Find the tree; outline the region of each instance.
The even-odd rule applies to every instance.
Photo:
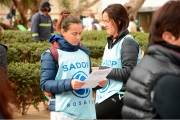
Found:
[[[92,1],[86,0],[73,0],[75,1],[67,0],[59,0],[59,3],[65,8],[72,12],[72,14],[79,16],[81,15],[83,11],[89,8],[95,4],[99,1],[101,0],[90,0]]]
[[[136,18],[138,10],[139,10],[145,1],[146,0],[129,0],[129,2],[124,5],[129,15],[130,16],[134,16],[132,17]]]
[[[16,5],[17,7],[17,9],[20,15],[20,19],[19,17],[16,21],[17,24],[21,24],[25,26],[26,28],[28,24],[28,19],[26,18],[30,17],[31,18],[33,14],[37,12],[39,9],[40,2],[43,0],[0,0],[0,4],[10,7],[11,4],[12,6],[12,3]],[[70,0],[58,0],[60,4],[59,4],[61,8],[63,7],[71,11],[71,13],[76,14],[74,15],[80,16],[85,9],[87,9],[95,4],[99,1],[101,0],[91,0],[91,2],[88,1],[90,0],[72,0],[74,1]],[[28,10],[30,10],[30,16],[28,16],[29,14],[28,15]],[[10,26],[9,28],[11,28]]]
[[[42,0],[0,0],[0,4],[5,5],[3,6],[11,7],[13,3],[14,4],[17,6],[17,9],[20,15],[20,18],[16,19],[16,23],[19,24],[21,24],[25,26],[26,28],[28,24],[28,18],[27,20],[28,16],[28,10],[32,11],[31,12],[31,15],[38,11],[39,9],[39,5],[41,1]]]

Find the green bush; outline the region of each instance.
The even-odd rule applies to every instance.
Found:
[[[42,96],[42,89],[41,91],[39,80],[40,82],[40,63],[34,63],[34,64],[23,62],[24,63],[18,62],[12,62],[7,66],[9,67],[8,72],[8,78],[10,82],[9,83],[11,87],[15,94],[14,102],[15,100],[16,105],[16,107],[20,109],[22,115],[26,114],[26,113],[28,109],[31,104],[38,110],[38,107],[37,107],[39,103],[40,102],[44,100]]]
[[[34,41],[29,31],[25,31],[15,30],[5,30],[5,31],[2,36],[1,42],[5,44],[11,44],[15,42],[22,43],[28,43],[26,42],[30,43],[34,42]]]
[[[32,42],[34,43],[24,43],[19,44],[18,42],[14,42],[13,44],[7,44],[8,48],[8,55],[7,53],[8,58],[8,62],[24,62],[35,63],[40,61],[40,55],[52,45],[47,42],[39,43]]]

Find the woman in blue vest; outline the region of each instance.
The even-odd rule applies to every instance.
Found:
[[[107,44],[105,47],[104,53],[101,66],[100,65],[99,69],[113,68],[107,77],[108,81],[106,86],[101,89],[97,90],[96,95],[96,110],[97,118],[102,119],[122,118],[121,115],[121,111],[123,103],[122,102],[124,91],[125,84],[130,75],[131,72],[141,58],[141,52],[139,44],[134,39],[129,33],[127,29],[129,22],[128,14],[125,8],[120,4],[111,4],[104,9],[102,13],[104,26],[109,36],[107,39]]]
[[[57,23],[57,27],[61,34],[57,34],[50,37],[49,42],[54,44],[55,42],[58,47],[57,51],[58,55],[58,69],[56,63],[52,56],[49,50],[43,53],[41,57],[41,76],[40,85],[44,92],[49,92],[55,97],[51,97],[49,108],[51,112],[51,120],[59,120],[66,119],[70,120],[77,119],[96,119],[96,114],[95,109],[94,100],[92,96],[92,88],[81,88],[85,83],[84,81],[92,70],[91,69],[91,64],[89,54],[89,50],[84,46],[80,42],[81,37],[83,28],[82,25],[81,20],[75,16],[71,15],[69,11],[65,10],[61,12],[60,17]],[[102,80],[96,88],[102,87],[106,85],[107,79]]]

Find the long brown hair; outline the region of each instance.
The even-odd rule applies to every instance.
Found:
[[[12,119],[12,113],[10,112],[9,99],[10,98],[9,95],[9,91],[7,83],[7,79],[6,74],[5,74],[3,69],[2,68],[1,66],[0,68],[0,116],[1,116],[5,119]]]
[[[60,18],[58,20],[56,25],[59,32],[60,32],[61,29],[64,29],[64,31],[68,31],[69,29],[70,24],[73,23],[79,24],[80,23],[81,25],[81,20],[75,16],[71,14],[70,13],[68,10],[63,10],[60,14]]]
[[[164,39],[163,41],[162,36],[163,32],[167,31],[173,34],[177,40],[180,36],[180,1],[170,1],[165,4],[159,9],[154,13],[151,24],[150,29],[149,44],[157,43],[162,42],[164,42]]]

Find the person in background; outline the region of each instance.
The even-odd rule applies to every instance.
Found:
[[[7,58],[7,50],[8,50],[7,46],[1,43],[0,44],[0,65],[2,68],[5,74],[7,75],[7,69],[8,65]],[[3,29],[0,25],[0,40],[1,40],[3,32]]]
[[[43,91],[51,93],[54,97],[51,96],[50,104],[49,105],[49,109],[51,112],[51,120],[58,120],[89,119],[96,119],[96,115],[94,101],[92,94],[92,88],[81,88],[85,83],[84,81],[91,72],[91,63],[89,55],[90,51],[84,46],[80,42],[82,34],[83,29],[81,20],[66,10],[64,10],[60,13],[60,17],[56,25],[58,29],[61,34],[57,34],[50,37],[49,42],[54,44],[56,43],[58,58],[58,63],[56,63],[50,51],[44,52],[41,56],[41,75],[40,84]],[[107,80],[105,79],[100,81],[98,86],[94,89],[100,88],[106,85]],[[56,64],[58,64],[58,70]]]
[[[90,13],[89,16],[90,22],[84,29],[84,31],[89,30],[87,31],[94,30],[100,30],[98,31],[102,30],[102,28],[98,21],[95,17],[94,13]]]
[[[54,6],[47,1],[42,1],[40,4],[40,9],[38,13],[37,11],[37,13],[33,15],[31,25],[31,31],[32,37],[33,37],[35,42],[39,42],[38,41],[42,42],[46,40],[48,40],[48,39],[53,33],[54,32],[53,25],[50,15],[48,14],[51,10],[50,6]]]
[[[8,65],[7,60],[7,46],[3,45],[5,44],[0,43],[0,119],[12,119],[12,115],[10,111],[10,108],[8,104],[9,102],[9,98],[12,98],[10,97],[9,96],[9,92],[7,84],[7,63]],[[3,29],[0,25],[0,39],[1,39],[3,32],[2,28]]]
[[[107,77],[108,81],[107,85],[101,89],[97,90],[96,93],[96,109],[97,119],[121,119],[121,109],[123,105],[123,101],[122,101],[125,88],[125,84],[130,75],[131,72],[141,58],[141,53],[140,46],[129,33],[127,29],[129,22],[128,14],[125,8],[120,4],[111,4],[104,9],[102,13],[104,26],[109,36],[107,39],[108,42],[105,47],[104,54],[102,60],[101,66],[98,68],[101,69],[113,68]]]
[[[136,25],[134,21],[134,17],[132,16],[130,16],[129,18],[130,22],[129,20],[129,24],[128,28],[129,32],[136,32],[137,30],[137,29]]]
[[[53,27],[54,31],[58,32],[58,30],[56,26],[58,20],[56,19],[54,19],[53,22]]]
[[[138,32],[144,32],[143,28],[139,25],[139,22],[136,18],[135,22],[136,26]]]
[[[11,110],[9,105],[9,101],[11,100],[8,100],[12,97],[9,97],[9,91],[6,78],[6,75],[5,75],[3,67],[0,66],[0,119],[12,119],[12,111],[9,110]]]
[[[179,16],[180,10],[180,1],[168,1],[154,13],[150,27],[149,43],[148,44],[147,54],[133,70],[130,77],[127,82],[126,87],[126,92],[124,98],[124,105],[122,110],[122,114],[124,119],[180,119],[180,94],[179,90],[180,82],[180,14]]]
[[[6,17],[6,19],[10,20],[9,21],[9,25],[13,26],[12,25],[12,19],[14,18],[15,20],[16,12],[16,5],[12,5],[12,7],[11,7],[9,12]]]

